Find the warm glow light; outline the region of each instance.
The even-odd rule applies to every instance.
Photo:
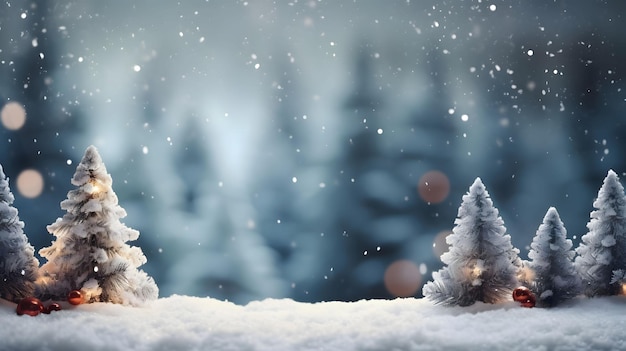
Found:
[[[17,189],[21,195],[27,198],[33,198],[37,197],[42,193],[44,186],[44,181],[43,177],[39,171],[31,169],[28,169],[23,171],[18,175],[17,180]]]
[[[473,264],[471,264],[467,267],[466,267],[464,271],[468,279],[469,278],[473,283],[471,284],[479,285],[480,277],[483,271],[484,265],[484,261],[479,259],[476,259]]]
[[[0,112],[0,118],[2,123],[4,127],[10,130],[17,130],[21,128],[25,123],[26,117],[26,112],[23,106],[16,102],[9,102],[5,104]]]
[[[626,295],[626,283],[623,283],[622,286],[622,295]]]
[[[474,267],[472,271],[473,277],[479,277],[482,272],[483,271],[479,268],[481,267],[475,266],[477,267]]]
[[[418,193],[423,200],[429,203],[441,203],[446,199],[450,191],[450,183],[448,177],[443,173],[439,171],[429,171],[421,177],[418,183]]]
[[[86,185],[83,189],[84,189],[84,191],[90,194],[95,195],[103,191],[104,191],[104,189],[102,185],[95,179],[91,179]]]
[[[535,278],[535,272],[527,266],[525,264],[519,271],[518,276],[518,280],[521,282],[529,282],[534,280]]]
[[[384,274],[384,283],[386,288],[391,295],[398,297],[409,297],[415,295],[421,285],[422,276],[418,266],[409,260],[398,260],[389,265]]]

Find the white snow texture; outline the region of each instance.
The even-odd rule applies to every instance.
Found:
[[[174,296],[153,301],[140,308],[108,303],[86,304],[32,317],[15,315],[15,304],[4,302],[0,304],[0,350],[136,350],[212,350],[269,350],[273,351],[324,350],[543,350],[620,350],[626,345],[626,336],[623,332],[623,322],[626,311],[626,297],[575,298],[551,309],[519,307],[518,303],[486,304],[479,302],[469,307],[452,307],[436,306],[425,299],[372,300],[353,302],[299,303],[289,299],[256,301],[244,306],[209,298]]]

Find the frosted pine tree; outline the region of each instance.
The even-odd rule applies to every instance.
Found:
[[[521,261],[518,256],[519,251],[512,246],[510,235],[505,234],[506,230],[504,223],[493,204],[485,187],[478,177],[470,188],[468,193],[464,195],[452,233],[446,240],[450,247],[449,251],[442,255],[441,259],[446,266],[437,272],[433,272],[433,281],[428,282],[423,288],[424,296],[437,304],[467,306],[479,301],[490,303],[496,303],[510,299],[511,293],[518,283],[517,275],[521,265]]]
[[[25,297],[33,295],[35,290],[35,284],[38,274],[39,261],[34,257],[34,248],[30,245],[26,236],[23,231],[24,223],[18,218],[18,210],[12,206],[14,197],[10,190],[8,179],[5,175],[0,165],[0,298],[16,302]]]
[[[527,284],[536,296],[539,306],[552,307],[563,301],[576,296],[580,291],[580,280],[573,263],[574,253],[572,241],[566,238],[567,231],[556,209],[551,206],[546,214],[534,237],[529,254],[530,261],[528,266],[532,272],[532,280]]]
[[[626,269],[626,198],[623,187],[620,183],[617,175],[613,170],[609,170],[596,199],[593,204],[595,210],[590,213],[590,220],[587,224],[588,232],[581,237],[582,241],[576,251],[579,256],[575,259],[575,266],[583,282],[583,291],[588,296],[615,295],[621,293],[624,273]]]
[[[126,241],[137,240],[139,232],[124,225],[119,220],[126,216],[126,211],[118,205],[118,199],[112,188],[112,178],[108,173],[95,147],[91,145],[86,151],[71,181],[73,185],[79,187],[68,192],[67,199],[61,202],[61,208],[68,212],[46,228],[57,238],[51,246],[40,250],[40,254],[49,261],[41,267],[43,286],[45,297],[64,300],[71,290],[81,290],[86,302],[110,302],[123,304],[138,305],[158,297],[158,289],[153,279],[137,268],[147,261],[140,248],[127,245]]]

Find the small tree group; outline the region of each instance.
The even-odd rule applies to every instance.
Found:
[[[129,246],[125,242],[138,239],[139,232],[125,226],[120,219],[126,216],[125,210],[118,205],[118,199],[112,188],[112,181],[95,147],[90,146],[86,151],[71,181],[77,188],[70,191],[60,207],[68,212],[46,228],[57,238],[50,247],[40,250],[40,255],[48,260],[40,269],[33,250],[22,231],[23,224],[17,217],[17,210],[11,206],[13,195],[9,192],[8,181],[0,169],[0,297],[14,301],[36,294],[43,299],[65,299],[72,290],[80,291],[85,302],[108,302],[131,305],[138,305],[158,297],[158,289],[153,279],[137,268],[147,261],[140,248]]]
[[[514,288],[520,284],[526,286],[536,295],[539,306],[552,307],[583,292],[588,297],[621,294],[626,283],[626,196],[615,171],[610,170],[593,205],[596,210],[592,211],[587,225],[588,233],[582,236],[582,243],[574,252],[571,240],[567,239],[567,232],[555,207],[549,208],[531,244],[528,261],[522,262],[516,255],[520,252],[511,246],[510,238],[479,177],[463,198],[453,232],[446,240],[451,249],[440,257],[445,265],[440,271],[433,273],[433,281],[428,282],[423,289],[424,296],[437,304],[466,306],[478,301],[494,303],[509,299]]]

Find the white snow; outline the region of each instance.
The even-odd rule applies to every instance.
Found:
[[[214,299],[175,295],[157,300],[142,308],[100,303],[75,306],[63,305],[64,310],[32,317],[15,315],[15,305],[4,301],[0,305],[0,350],[208,350],[291,350],[599,350],[620,349],[626,345],[626,336],[623,332],[626,312],[626,297],[620,296],[589,299],[578,298],[552,309],[523,308],[514,302],[493,305],[477,303],[469,307],[451,307],[435,306],[425,299],[372,300],[353,302],[298,303],[288,299],[256,301],[242,306]]]
[[[601,240],[601,243],[603,247],[610,247],[615,245],[616,244],[616,240],[614,236],[607,236]]]

